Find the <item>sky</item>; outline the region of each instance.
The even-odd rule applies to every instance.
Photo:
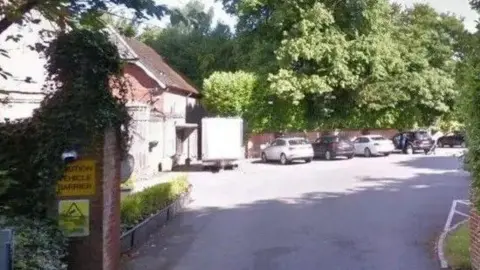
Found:
[[[464,18],[467,29],[474,30],[475,28],[475,22],[478,18],[477,13],[471,9],[468,3],[468,0],[392,0],[392,2],[396,2],[408,6],[410,6],[415,3],[427,3],[429,4],[440,12],[450,12]],[[215,20],[220,21],[229,25],[233,28],[235,24],[236,20],[223,11],[221,3],[214,0],[201,0],[205,5],[207,9],[213,6],[215,13]],[[165,4],[174,7],[180,7],[186,4],[189,0],[157,0],[158,3]],[[163,21],[152,20],[147,23],[151,25],[165,26],[168,22],[167,18],[162,20]]]

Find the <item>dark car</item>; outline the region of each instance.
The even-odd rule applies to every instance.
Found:
[[[452,147],[457,146],[466,147],[466,144],[464,135],[460,133],[455,133],[457,134],[448,135],[440,137],[437,142],[438,147],[443,147],[447,146]]]
[[[433,145],[433,141],[430,135],[425,131],[410,131],[406,132],[402,132],[395,135],[392,140],[396,149],[401,151],[406,154],[412,154],[416,151],[422,151],[425,153],[429,152]],[[402,144],[402,139],[406,143]]]
[[[346,158],[350,159],[354,157],[354,145],[351,141],[346,138],[338,136],[331,135],[327,136],[323,136],[319,138],[312,144],[314,152],[314,158],[322,158],[327,160],[331,160],[341,156],[348,157]]]

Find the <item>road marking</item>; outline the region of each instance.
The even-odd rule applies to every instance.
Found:
[[[440,236],[437,243],[437,252],[440,262],[442,270],[448,268],[448,263],[445,257],[444,250],[444,246],[445,240],[447,236],[450,232],[455,230],[461,225],[468,221],[469,215],[460,211],[456,210],[458,204],[468,205],[472,204],[467,200],[453,200],[450,209],[443,231]],[[468,218],[452,226],[451,224],[455,214],[457,214]]]
[[[444,226],[444,232],[448,230],[450,228],[454,213],[455,213],[456,206],[457,204],[457,200],[454,200],[451,205],[450,210],[448,215],[447,220]]]
[[[456,214],[466,217],[469,217],[469,215],[459,211],[455,211],[455,215]]]

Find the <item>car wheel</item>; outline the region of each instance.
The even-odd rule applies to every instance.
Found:
[[[405,153],[409,155],[412,155],[414,153],[413,148],[411,145],[408,145],[405,150]]]
[[[283,152],[280,157],[280,162],[282,165],[286,165],[288,162],[288,161],[285,154]]]
[[[326,151],[325,154],[325,159],[327,160],[331,160],[332,159],[332,155],[330,151]]]
[[[424,152],[427,156],[428,155],[430,151],[429,149],[425,149]]]
[[[305,159],[305,161],[306,163],[310,163],[312,160],[312,158],[309,158]]]
[[[262,162],[267,163],[268,161],[267,157],[265,153],[263,153],[262,152],[261,157]]]
[[[389,156],[391,154],[389,153],[384,153],[384,156]]]
[[[352,154],[346,157],[349,159],[353,159],[354,158],[354,154]]]
[[[371,150],[369,148],[365,148],[364,151],[364,156],[366,157],[370,157],[371,155]]]

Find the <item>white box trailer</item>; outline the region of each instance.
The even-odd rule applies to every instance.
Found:
[[[202,145],[202,162],[204,167],[208,167],[220,169],[227,167],[237,167],[238,165],[237,161],[244,158],[243,139],[243,119],[236,117],[211,117],[207,118],[203,118],[201,123]]]

